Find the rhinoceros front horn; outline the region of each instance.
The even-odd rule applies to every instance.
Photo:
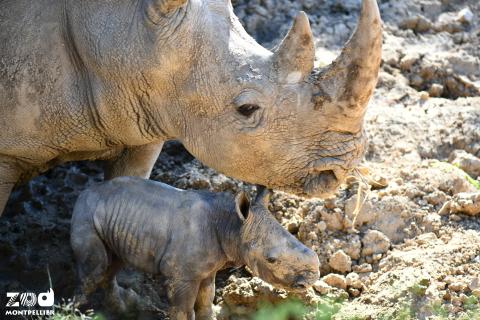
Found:
[[[296,18],[291,28],[276,50],[274,52],[274,69],[277,74],[278,79],[280,83],[296,83],[306,79],[312,72],[314,64],[315,52],[313,38],[308,19],[304,12],[300,12]]]
[[[330,65],[322,69],[315,69],[312,75],[314,86],[314,97],[315,109],[321,111],[323,116],[333,122],[342,123],[356,123],[358,129],[363,119],[366,107],[376,85],[381,59],[382,33],[381,20],[376,0],[363,0],[360,16],[356,29],[342,51],[341,55]]]

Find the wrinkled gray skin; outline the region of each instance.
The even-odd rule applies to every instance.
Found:
[[[357,29],[336,61],[322,70],[313,70],[315,50],[308,20],[303,11],[299,14],[287,36],[273,52],[261,47],[247,34],[234,14],[230,0],[63,0],[0,0],[0,212],[13,186],[20,181],[59,163],[74,160],[109,159],[107,178],[126,175],[148,177],[165,140],[179,139],[191,153],[204,163],[231,177],[304,196],[321,197],[335,190],[362,157],[365,143],[363,128],[364,112],[376,83],[381,57],[381,23],[376,0],[364,0]]]
[[[164,275],[167,279],[167,293],[171,307],[171,319],[177,319],[211,319],[214,294],[215,273],[227,265],[248,265],[254,274],[276,286],[292,290],[303,290],[314,283],[319,277],[319,260],[316,254],[284,229],[267,210],[268,192],[261,193],[252,205],[243,191],[234,199],[230,194],[180,190],[158,182],[132,177],[120,177],[94,187],[83,192],[77,201],[74,210],[71,229],[71,243],[77,263],[83,299],[99,286],[108,287],[110,299],[122,310],[126,308],[134,295],[121,289],[116,282],[115,273],[122,264],[127,264],[147,273]]]

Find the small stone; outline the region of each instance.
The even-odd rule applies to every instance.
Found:
[[[307,239],[310,240],[314,241],[318,240],[317,234],[313,231],[312,231],[308,233]]]
[[[365,235],[362,240],[363,245],[362,256],[369,256],[375,254],[381,253],[385,253],[389,250],[391,243],[387,236],[381,232],[376,230],[369,230]]]
[[[472,295],[478,298],[480,298],[480,289],[476,289],[471,291]]]
[[[327,226],[325,222],[324,221],[320,221],[317,225],[317,227],[319,231],[324,232],[327,228]]]
[[[433,26],[433,25],[430,20],[429,20],[425,17],[421,15],[417,15],[417,16],[407,18],[400,23],[400,27],[404,29],[409,29],[413,30],[417,32],[425,32],[430,30]]]
[[[372,260],[376,262],[378,262],[380,259],[381,261],[382,255],[383,254],[379,253],[377,254],[372,255]]]
[[[448,288],[451,290],[455,292],[462,292],[466,290],[467,289],[467,285],[465,283],[459,282],[455,282],[450,284],[449,284]]]
[[[450,291],[449,293],[448,291],[444,293],[443,298],[445,301],[450,301],[452,296],[451,297]]]
[[[346,282],[348,287],[351,287],[357,289],[362,289],[364,286],[361,280],[360,281],[360,277],[357,273],[353,272],[351,273],[349,273],[346,277]]]
[[[430,97],[428,92],[424,91],[423,91],[421,92],[420,93],[420,99],[423,101],[425,101],[429,99]]]
[[[456,306],[458,307],[462,305],[463,303],[461,298],[457,296],[452,296],[450,302],[451,300],[452,305]]]
[[[299,225],[297,221],[291,221],[293,222],[289,222],[287,226],[287,230],[291,233],[294,234],[298,233],[299,227]]]
[[[414,87],[420,87],[423,83],[423,78],[416,74],[412,76],[410,80],[410,84]]]
[[[339,250],[332,255],[329,260],[329,265],[335,270],[344,273],[351,271],[351,266],[352,264],[351,257],[346,254],[343,250]]]
[[[329,293],[331,290],[332,289],[328,284],[321,280],[317,280],[313,285],[314,290],[323,295]]]
[[[258,5],[259,6],[254,6],[256,13],[257,13],[262,16],[267,17],[269,16],[269,13],[267,9],[263,7]]]
[[[329,198],[324,200],[324,204],[325,208],[329,209],[333,209],[336,208],[336,199],[334,198]]]
[[[474,15],[470,8],[466,7],[459,12],[457,16],[457,20],[462,23],[469,24],[471,24],[472,23],[474,19]]]
[[[460,215],[453,214],[449,216],[449,220],[453,221],[458,222],[462,220],[462,217],[458,216]]]
[[[383,176],[376,175],[368,179],[368,183],[372,188],[374,190],[382,189],[388,187],[389,183],[389,182],[387,178]]]
[[[353,297],[357,297],[360,296],[360,292],[361,294],[360,290],[353,288],[349,288],[348,290],[349,294]]]
[[[445,203],[447,200],[447,198],[444,192],[437,190],[433,192],[426,195],[424,198],[428,203],[433,205],[437,205],[441,203]]]
[[[328,229],[332,231],[339,231],[343,229],[343,214],[340,212],[335,211],[332,213],[322,212],[321,215],[322,220],[326,223]]]
[[[472,291],[474,291],[476,289],[480,289],[480,277],[476,277],[472,279],[468,285],[468,288]]]
[[[437,284],[436,282],[436,286],[437,290],[444,290],[446,287],[446,283],[442,282],[438,282]]]
[[[445,204],[440,211],[439,214],[446,214],[461,213],[466,214],[471,216],[475,216],[480,214],[480,192],[475,193],[459,193],[454,196],[453,199],[445,203]]]
[[[346,282],[346,278],[344,276],[336,274],[329,274],[322,278],[324,282],[333,287],[340,288],[338,289],[346,290],[347,286]]]
[[[444,89],[444,88],[442,85],[438,84],[432,84],[432,85],[428,91],[428,92],[431,97],[441,97],[443,93]]]
[[[357,265],[353,266],[353,271],[357,273],[365,273],[372,272],[373,269],[371,265],[367,263],[363,263],[365,264]]]
[[[357,212],[358,199],[358,195],[355,194],[345,202],[345,216],[349,218],[350,222],[355,220],[355,228],[356,228],[365,224],[370,224],[374,222],[377,216],[373,207],[371,203],[367,201],[367,202],[363,201],[363,198],[360,199],[361,206]]]
[[[449,160],[453,165],[458,167],[464,171],[471,176],[474,177],[480,176],[480,158],[463,150],[455,150],[449,155]]]
[[[413,65],[419,61],[420,59],[420,54],[417,52],[411,52],[409,53],[408,53],[401,59],[400,64],[400,68],[404,71],[408,71],[412,69]]]

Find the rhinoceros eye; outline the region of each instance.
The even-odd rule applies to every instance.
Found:
[[[249,117],[256,111],[261,108],[257,105],[253,104],[243,104],[237,108],[237,112],[246,117]]]

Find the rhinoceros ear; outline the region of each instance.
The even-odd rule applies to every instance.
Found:
[[[248,218],[250,210],[250,201],[248,197],[245,192],[242,191],[237,195],[235,199],[236,207],[236,211],[241,220],[244,221]]]
[[[315,51],[313,37],[307,15],[302,11],[297,16],[291,28],[274,53],[274,67],[278,73],[279,81],[285,83],[297,83],[306,79],[310,74],[314,66]]]
[[[147,12],[152,15],[161,16],[167,16],[174,12],[181,7],[187,4],[188,0],[147,0]]]

